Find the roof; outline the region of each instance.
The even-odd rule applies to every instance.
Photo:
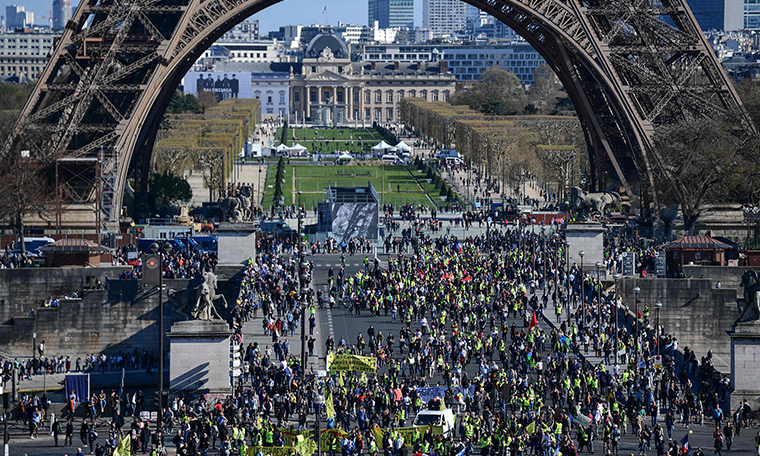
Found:
[[[102,253],[108,253],[110,250],[90,240],[79,238],[64,238],[50,244],[48,244],[39,248],[42,252],[65,253],[79,253],[86,252],[95,254]]]
[[[707,236],[685,236],[681,238],[671,242],[663,247],[666,249],[673,250],[703,250],[707,249],[712,250],[719,249],[723,250],[732,248],[727,244]]]

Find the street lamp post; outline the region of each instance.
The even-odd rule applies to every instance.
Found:
[[[162,431],[163,419],[164,377],[164,312],[163,289],[163,281],[164,259],[162,255],[157,255],[159,263],[159,272],[158,276],[159,280],[159,292],[158,339],[158,381],[159,401],[157,415],[157,433],[159,437],[159,446],[162,441],[161,435]],[[166,255],[170,254],[173,246],[166,240],[163,244],[163,249]],[[159,245],[154,241],[149,248],[155,256],[159,250]]]
[[[662,307],[662,303],[658,301],[658,302],[653,303],[656,311],[656,325],[655,329],[657,348],[657,354],[659,357],[660,353],[660,311]]]
[[[564,242],[565,252],[565,264],[567,287],[567,304],[568,302],[567,311],[567,316],[568,330],[571,324],[571,314],[570,310],[571,300],[571,286],[569,278],[569,248],[570,244],[567,240]]]
[[[619,338],[618,319],[618,312],[617,301],[613,302],[611,300],[611,317],[613,320],[613,325],[615,340],[615,345],[614,349],[615,357],[615,364],[618,365]],[[617,287],[617,282],[622,275],[615,273],[617,274],[612,275]]]
[[[638,309],[639,300],[638,297],[641,291],[640,287],[634,287],[633,291],[635,299],[634,325],[634,342],[635,346],[634,355],[634,375],[636,375],[638,368],[639,335]]]
[[[559,235],[556,231],[552,236],[554,243],[554,267],[555,271],[554,278],[554,293],[558,300],[559,299],[558,292],[558,275],[559,271],[558,264],[559,237]]]
[[[579,311],[581,314],[581,321],[585,327],[586,322],[586,313],[585,288],[585,284],[584,271],[583,267],[584,263],[585,251],[582,250],[578,252],[581,260],[580,271],[580,286],[581,302],[579,307]]]
[[[602,306],[601,280],[600,271],[602,266],[602,262],[596,262],[595,266],[597,274],[597,336],[599,340],[598,344],[600,355],[602,351],[602,335],[601,316],[603,307]]]
[[[541,227],[542,247],[542,253],[541,257],[543,265],[542,288],[544,291],[546,288],[546,244],[545,231],[543,226]]]
[[[301,320],[301,362],[303,377],[305,380],[306,370],[306,314],[307,310],[305,300],[303,296],[303,290],[305,271],[304,255],[305,253],[304,248],[302,224],[301,197],[302,192],[299,189],[298,194],[297,221],[298,219],[298,243],[297,250],[299,255],[298,278],[298,301],[301,306],[301,311],[302,315]]]

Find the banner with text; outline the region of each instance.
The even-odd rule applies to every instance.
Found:
[[[374,373],[376,369],[376,358],[374,357],[351,355],[327,355],[326,367],[329,372],[333,373],[350,371],[357,372]]]

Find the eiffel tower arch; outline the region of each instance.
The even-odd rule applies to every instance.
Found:
[[[147,164],[160,121],[175,88],[199,56],[236,23],[282,0],[88,0],[81,3],[60,38],[2,153],[14,152],[24,131],[41,130],[47,139],[41,160],[77,178],[77,185],[58,181],[59,195],[68,208],[102,197],[103,204],[97,207],[96,223],[109,230],[117,222],[132,156],[141,156]],[[730,116],[751,130],[755,128],[684,0],[464,0],[499,19],[525,38],[554,69],[574,104],[587,140],[593,186],[602,188],[610,181],[618,183],[632,195],[652,187],[650,150],[652,137],[658,128],[683,119]],[[662,18],[670,17],[671,26]]]

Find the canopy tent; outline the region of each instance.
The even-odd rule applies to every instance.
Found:
[[[294,156],[301,156],[306,154],[307,152],[307,148],[297,143],[289,148],[289,152]]]
[[[401,151],[407,152],[411,151],[411,147],[404,142],[405,141],[401,141],[394,147],[398,150],[402,150]]]
[[[275,150],[278,152],[282,152],[291,150],[288,146],[283,143],[282,143],[275,147]]]
[[[384,141],[379,142],[377,145],[372,147],[372,150],[378,151],[381,150],[388,150],[393,148],[394,147],[388,144]]]
[[[338,158],[338,160],[352,160],[353,158],[350,154],[344,153],[345,154],[341,154]]]

